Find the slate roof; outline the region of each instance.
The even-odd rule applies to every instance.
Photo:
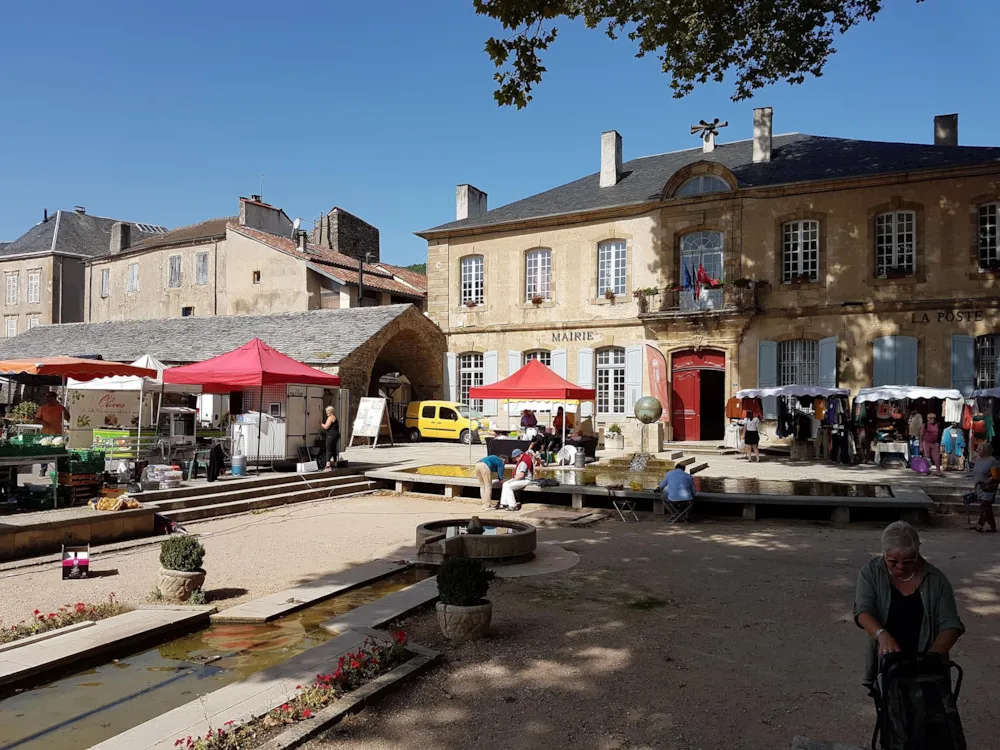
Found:
[[[924,170],[992,164],[1000,166],[1000,147],[939,146],[846,139],[802,134],[776,135],[772,142],[772,160],[768,163],[752,163],[752,140],[717,145],[713,152],[705,153],[699,148],[634,159],[623,164],[623,177],[615,186],[600,188],[598,173],[492,210],[479,217],[446,223],[417,233],[422,236],[441,231],[497,225],[524,220],[658,201],[664,186],[677,171],[698,161],[716,162],[728,167],[735,175],[741,187],[759,187],[835,179],[843,179]]]
[[[140,252],[162,247],[177,245],[190,245],[224,239],[228,222],[236,221],[238,217],[222,217],[208,220],[194,224],[185,226],[139,241],[133,239],[130,247],[124,254],[135,252]]]
[[[387,270],[394,275],[404,280],[405,282],[414,286],[426,294],[428,286],[426,274],[421,274],[410,269],[382,262],[377,262],[379,266]]]
[[[261,315],[219,316],[79,323],[39,326],[0,343],[0,359],[65,355],[102,355],[105,359],[130,362],[147,353],[166,363],[174,364],[196,362],[233,350],[255,337],[296,360],[313,365],[332,365],[338,363],[396,319],[406,314],[417,315],[433,326],[412,304]]]
[[[46,221],[38,223],[21,236],[0,249],[0,258],[31,254],[56,252],[95,257],[109,254],[111,229],[118,219],[60,210]],[[145,224],[141,225],[129,222],[132,228],[131,234],[133,242],[156,236],[166,228]]]

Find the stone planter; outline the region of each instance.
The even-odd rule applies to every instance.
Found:
[[[462,641],[475,640],[487,634],[490,627],[492,615],[492,603],[488,601],[483,604],[471,606],[448,605],[438,602],[436,608],[439,625],[444,636],[451,640]]]
[[[194,591],[199,590],[203,587],[206,576],[206,571],[202,570],[191,572],[176,571],[160,568],[158,587],[162,596],[167,600],[186,601]]]
[[[624,440],[624,435],[621,433],[605,433],[604,438],[605,450],[622,451],[625,449]]]

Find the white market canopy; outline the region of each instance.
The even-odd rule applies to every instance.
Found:
[[[736,393],[736,398],[740,399],[747,398],[763,398],[784,396],[785,397],[820,397],[827,398],[839,396],[849,396],[848,389],[797,385],[789,385],[787,386],[741,390]]]
[[[893,386],[888,385],[859,390],[854,402],[873,402],[882,401],[926,399],[953,400],[963,400],[961,392],[956,389],[923,387],[919,386]]]
[[[187,393],[198,393],[202,390],[199,386],[172,384],[163,385],[162,374],[167,366],[147,353],[135,361],[133,365],[153,370],[157,373],[156,378],[144,378],[136,376],[118,376],[94,379],[87,381],[79,381],[71,378],[67,380],[67,388],[76,390],[149,391],[164,390],[168,392]]]
[[[972,392],[970,398],[996,398],[1000,397],[1000,388],[996,388],[979,389]]]

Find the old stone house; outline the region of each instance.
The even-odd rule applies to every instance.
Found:
[[[86,264],[86,321],[93,322],[112,320],[274,313],[407,303],[423,307],[426,290],[425,276],[379,261],[379,234],[376,228],[337,207],[317,226],[315,245],[282,210],[253,197],[240,199],[239,215],[204,221],[135,242],[126,231],[114,234],[108,253]]]
[[[935,118],[933,144],[896,143],[794,134],[773,136],[771,109],[754,110],[752,139],[715,145],[715,133],[705,133],[703,147],[622,161],[622,138],[615,130],[601,135],[600,159],[589,176],[489,211],[486,194],[466,184],[458,187],[457,220],[417,233],[428,240],[429,313],[449,338],[444,380],[449,394],[466,400],[469,386],[501,379],[535,357],[576,383],[597,387],[597,424],[630,423],[634,401],[653,390],[649,369],[664,357],[669,384],[668,435],[676,439],[716,439],[723,435],[725,400],[741,387],[811,384],[857,388],[888,383],[971,388],[997,385],[1000,326],[997,291],[1000,280],[1000,148],[958,146],[958,115]],[[483,410],[497,414],[500,405],[487,401]]]

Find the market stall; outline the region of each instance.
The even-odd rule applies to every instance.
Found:
[[[228,393],[234,418],[231,424],[233,453],[252,457],[256,463],[298,458],[298,449],[312,446],[319,434],[325,399],[325,389],[340,387],[340,378],[300,363],[255,338],[239,348],[200,363],[166,369],[163,374],[163,383],[178,385],[198,385],[206,393]],[[347,414],[339,414],[338,419],[345,419]]]
[[[860,390],[854,399],[853,416],[858,443],[865,458],[871,455],[875,463],[880,465],[890,456],[901,456],[908,466],[912,457],[920,454],[920,431],[927,422],[927,414],[938,415],[941,430],[966,432],[963,427],[965,404],[962,394],[956,389],[887,385]],[[967,441],[964,434],[961,442],[953,441],[945,447],[950,452],[960,450],[963,461]]]
[[[853,451],[849,438],[850,432],[846,425],[849,418],[848,401],[849,393],[848,389],[795,384],[777,387],[739,390],[735,395],[736,404],[727,404],[726,413],[730,417],[727,429],[727,447],[742,425],[743,417],[748,412],[759,417],[774,416],[777,438],[792,438],[792,459],[806,458],[807,447],[813,444],[812,456],[847,463],[852,459]]]

